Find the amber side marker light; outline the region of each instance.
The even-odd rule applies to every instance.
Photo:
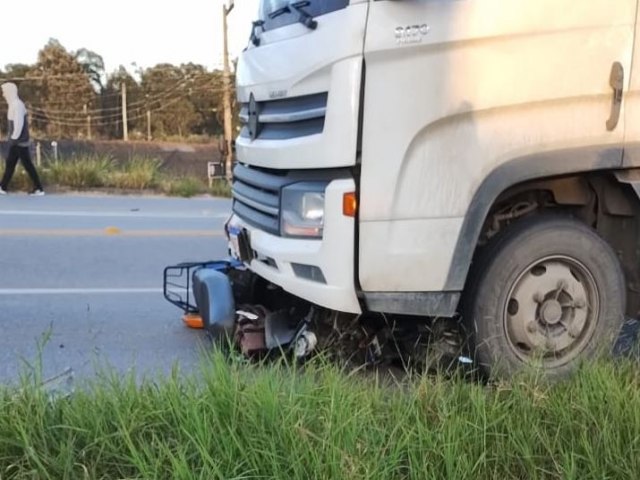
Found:
[[[348,217],[355,217],[357,213],[358,204],[357,203],[356,192],[350,192],[343,195],[343,214]]]
[[[185,314],[182,318],[183,322],[188,328],[195,329],[203,329],[204,327],[203,321],[201,316],[197,314]]]

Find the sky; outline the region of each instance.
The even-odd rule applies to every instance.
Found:
[[[162,0],[154,2],[150,0],[3,0],[0,24],[0,68],[12,63],[36,63],[38,51],[53,37],[70,51],[86,48],[102,56],[108,74],[122,65],[130,72],[162,63],[178,64],[191,62],[203,65],[210,69],[222,65],[222,5],[224,0]],[[247,45],[251,22],[256,16],[258,0],[235,0],[235,7],[229,17],[230,39],[230,52],[233,58]]]

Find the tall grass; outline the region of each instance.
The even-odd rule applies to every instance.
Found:
[[[636,366],[606,364],[584,369],[569,382],[549,387],[531,378],[491,387],[435,377],[414,379],[397,388],[371,377],[347,375],[335,367],[317,362],[301,370],[282,365],[256,367],[215,354],[204,365],[199,375],[179,381],[177,373],[164,382],[138,384],[133,380],[107,376],[66,400],[51,401],[34,387],[20,393],[5,391],[0,395],[0,477],[5,478],[287,478],[387,479],[392,478],[511,479],[574,478],[578,479],[635,478],[640,468],[640,381]]]
[[[209,188],[209,193],[214,196],[223,197],[231,197],[231,187],[229,183],[226,179],[217,179],[212,182],[212,186]]]
[[[74,155],[67,159],[51,161],[48,167],[51,177],[51,181],[57,184],[77,188],[83,188],[100,187],[104,186],[107,182],[108,175],[114,170],[115,166],[113,157],[106,155]]]
[[[166,179],[163,185],[163,191],[170,195],[188,198],[206,192],[206,187],[203,181],[195,177],[182,177],[184,178],[172,179]]]
[[[134,156],[117,169],[109,173],[107,185],[117,188],[135,190],[141,190],[151,188],[156,186],[159,178],[162,162],[155,158],[139,156]]]
[[[16,169],[13,177],[8,188],[11,191],[30,191],[34,189],[34,185],[32,183],[25,170],[19,165]],[[42,183],[46,185],[50,182],[50,172],[46,170],[39,169],[38,174]],[[0,168],[0,177],[3,172]]]
[[[201,194],[208,193],[213,196],[227,198],[231,197],[231,188],[228,182],[222,179],[214,180],[210,188],[200,179],[195,177],[184,177],[176,179],[166,179],[163,186],[163,190],[170,195],[185,197],[190,197]]]
[[[174,176],[162,169],[163,165],[161,160],[155,158],[135,155],[123,162],[117,162],[111,155],[97,155],[74,155],[56,160],[49,159],[44,166],[39,168],[39,174],[45,186],[56,186],[82,190],[86,189],[106,187],[129,191],[134,190],[156,190],[170,195],[186,197],[207,193],[221,197],[230,197],[231,193],[229,185],[223,180],[216,180],[212,187],[208,189],[203,178]],[[33,186],[22,168],[17,168],[9,189],[16,191],[32,190]]]

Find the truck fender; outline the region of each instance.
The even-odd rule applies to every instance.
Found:
[[[522,182],[573,173],[615,169],[621,169],[624,149],[621,145],[605,145],[564,149],[533,154],[511,160],[501,165],[487,176],[476,192],[467,211],[454,253],[453,259],[444,291],[463,291],[467,276],[484,222],[493,204],[502,192]]]

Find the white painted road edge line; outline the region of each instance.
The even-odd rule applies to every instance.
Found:
[[[65,295],[88,294],[154,294],[163,293],[163,288],[43,288],[37,289],[0,289],[0,296],[35,295]]]

